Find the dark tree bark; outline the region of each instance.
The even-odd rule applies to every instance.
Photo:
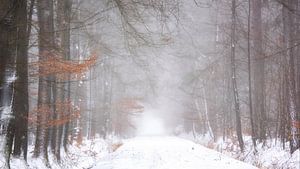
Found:
[[[60,31],[59,33],[58,31],[58,37],[60,41],[60,46],[61,52],[62,54],[61,59],[66,60],[70,60],[70,28],[71,16],[72,4],[72,0],[60,0],[56,3],[58,3],[57,12],[57,17],[58,27]],[[57,98],[58,102],[65,102],[70,100],[70,96],[69,81],[68,81],[66,86],[62,80],[58,79],[57,90]],[[63,134],[63,130],[65,126],[69,125],[70,124],[66,124],[58,126],[56,139],[52,138],[55,142],[55,154],[58,161],[60,160],[60,149],[62,145]],[[68,109],[62,107],[62,113],[59,113],[58,118],[57,116],[58,120],[62,115],[70,113]],[[69,133],[68,133],[67,129],[66,131],[67,135],[64,135],[67,137]],[[70,80],[69,77],[67,80]]]
[[[298,46],[297,45],[296,52],[295,64],[296,74],[295,72],[296,80],[296,88],[297,96],[296,94],[297,100],[297,107],[300,108],[300,47]],[[300,1],[298,0],[294,0],[295,6],[295,15],[296,29],[296,33],[295,37],[296,37],[298,41],[295,43],[299,43],[300,31]],[[300,112],[298,112],[297,117],[298,115],[298,119],[300,119]],[[299,132],[300,134],[300,131]]]
[[[252,29],[253,37],[253,59],[254,57],[253,64],[253,86],[254,90],[253,92],[254,98],[253,103],[255,119],[256,123],[257,123],[255,129],[259,133],[253,133],[258,135],[254,135],[254,136],[256,140],[257,136],[260,141],[264,141],[266,138],[266,123],[265,100],[265,86],[264,65],[265,65],[264,60],[262,44],[263,39],[262,28],[262,0],[253,0],[252,7],[252,21],[253,25]]]
[[[300,146],[299,123],[300,125],[299,116],[299,107],[297,103],[297,97],[296,82],[297,80],[295,60],[296,60],[296,48],[294,45],[296,41],[297,30],[296,23],[297,25],[296,14],[296,8],[298,5],[298,0],[289,0],[283,3],[283,23],[284,37],[286,45],[287,69],[287,89],[287,108],[289,116],[290,126],[290,147],[291,153],[297,150]]]
[[[14,88],[9,88],[9,90],[14,90],[10,93],[12,93],[13,102],[11,103],[12,111],[12,116],[9,120],[7,129],[5,153],[8,166],[9,168],[9,162],[12,152],[14,156],[18,156],[22,155],[26,161],[27,155],[27,130],[28,108],[28,72],[27,67],[28,63],[27,56],[28,33],[27,26],[27,0],[4,1],[0,1],[0,3],[2,6],[0,14],[1,18],[0,23],[0,28],[1,38],[0,45],[1,55],[1,59],[3,59],[3,66],[1,74],[1,85],[3,85],[5,77],[5,73],[7,69],[13,70],[17,78],[13,83]]]
[[[12,2],[8,0],[0,0],[0,5],[1,3],[0,10],[0,19],[1,17],[0,24],[0,107],[4,106],[4,100],[3,100],[5,85],[7,84],[6,79],[6,73],[5,73],[9,64],[10,63],[6,63],[11,59],[8,58],[13,58],[13,55],[11,55],[9,50],[10,46],[9,41],[9,34],[12,28],[11,29],[11,24],[12,24],[9,20],[12,14],[9,11],[11,5],[12,7]],[[2,115],[2,110],[0,110],[0,115]]]
[[[59,27],[61,31],[59,35],[60,35],[60,47],[62,51],[64,61],[65,60],[70,60],[71,55],[70,52],[70,36],[71,20],[72,4],[72,0],[60,0],[62,1],[58,1],[58,9],[59,13],[58,15],[59,23]],[[59,132],[59,137],[60,137],[57,146],[61,147],[61,139],[63,139],[63,146],[65,151],[67,151],[68,137],[70,133],[69,130],[70,123],[69,121],[63,126],[65,127],[60,127]],[[61,99],[68,102],[71,98],[70,89],[71,91],[70,76],[69,74],[68,76],[66,85],[62,85],[60,86],[64,91],[61,92]],[[70,115],[70,112],[71,113],[69,108],[68,108],[64,110],[64,114]],[[58,160],[59,158],[59,149],[61,148],[57,148],[56,153]],[[63,131],[64,133],[63,137],[62,138]]]
[[[41,155],[41,152],[43,152],[43,156],[47,162],[48,160],[48,155],[49,131],[48,121],[50,117],[48,113],[53,109],[53,93],[55,80],[52,75],[50,76],[44,76],[44,75],[39,78],[38,99],[38,109],[39,111],[37,115],[38,125],[37,124],[36,140],[34,152],[34,156],[37,157]],[[53,53],[55,48],[54,34],[53,11],[53,0],[37,0],[38,18],[39,32],[38,36],[39,44],[39,59],[41,62],[53,57]],[[39,73],[42,74],[47,71],[45,67],[39,66]],[[46,109],[48,111],[42,111]]]
[[[256,136],[254,126],[253,108],[252,97],[252,85],[251,78],[252,80],[251,57],[251,45],[250,41],[251,23],[251,0],[248,0],[248,28],[247,26],[248,31],[247,36],[247,41],[248,59],[248,77],[249,95],[249,106],[250,120],[251,128],[252,140],[254,148],[256,149]]]
[[[234,0],[232,0],[232,12],[231,39],[231,60],[232,86],[233,90],[234,102],[236,117],[236,130],[239,143],[239,144],[241,151],[244,151],[244,144],[242,136],[241,120],[240,111],[239,95],[238,92],[236,77],[236,66],[235,59],[236,35],[236,1]]]
[[[29,36],[28,38],[27,25],[27,0],[18,0],[17,21],[18,24],[17,29],[17,46],[18,52],[17,50],[16,67],[16,73],[17,79],[14,84],[14,94],[13,111],[15,115],[15,119],[16,123],[15,127],[16,133],[15,131],[14,146],[14,152],[13,152],[15,156],[21,156],[21,151],[22,149],[24,154],[25,160],[27,155],[27,143],[28,113],[29,109],[28,100],[28,59],[27,55]]]

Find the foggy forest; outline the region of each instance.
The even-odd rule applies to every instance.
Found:
[[[300,169],[300,0],[0,0],[0,168],[7,169],[176,169]]]

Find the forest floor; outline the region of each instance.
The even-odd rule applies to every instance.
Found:
[[[256,167],[250,165],[234,159],[213,150],[204,147],[200,145],[184,139],[176,137],[138,137],[126,140],[122,143],[124,144],[114,152],[105,157],[100,161],[97,164],[93,169],[202,169],[222,169],[226,168],[235,169],[255,169]]]
[[[49,159],[51,169],[128,169],[198,169],[203,168],[207,169],[211,168],[250,169],[257,167],[263,169],[300,169],[300,152],[299,150],[292,155],[289,154],[288,143],[285,150],[282,147],[282,143],[271,140],[267,141],[264,146],[258,143],[257,152],[254,153],[250,137],[244,137],[246,150],[242,154],[239,150],[238,145],[235,139],[227,139],[224,141],[221,139],[216,142],[212,142],[208,136],[194,136],[190,134],[185,134],[177,137],[160,136],[146,137],[139,137],[128,139],[121,139],[114,137],[106,140],[100,139],[86,140],[80,145],[75,144],[69,147],[69,151],[67,154],[62,151],[62,159],[59,165],[50,152]],[[48,169],[43,159],[37,158],[32,158],[33,146],[30,146],[27,164],[24,160],[13,158],[11,161],[11,169]],[[0,167],[1,169],[5,166],[3,154],[3,149],[0,149]],[[0,137],[0,142],[3,143],[3,138]]]
[[[290,155],[289,142],[285,142],[285,148],[283,148],[283,143],[278,139],[269,139],[262,143],[257,142],[256,152],[254,149],[251,137],[249,136],[244,136],[243,138],[245,146],[244,152],[241,152],[239,148],[237,138],[225,138],[223,141],[223,138],[219,138],[217,141],[213,141],[213,140],[208,134],[204,135],[198,135],[196,136],[190,133],[191,134],[183,134],[179,136],[186,139],[192,140],[197,143],[209,148],[215,150],[233,158],[247,163],[255,166],[262,169],[300,169],[300,149]]]

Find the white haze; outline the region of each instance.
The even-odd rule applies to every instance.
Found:
[[[193,107],[193,98],[185,91],[191,91],[192,85],[188,79],[191,79],[193,75],[190,73],[200,68],[192,60],[198,59],[199,61],[198,65],[205,65],[207,58],[202,59],[213,47],[214,34],[212,25],[208,24],[211,19],[208,9],[198,8],[188,2],[183,4],[187,11],[193,11],[191,12],[181,14],[181,24],[172,34],[172,43],[153,50],[145,49],[140,52],[141,54],[146,55],[145,60],[149,64],[148,68],[148,72],[152,81],[147,84],[153,83],[154,93],[149,95],[144,97],[146,106],[142,116],[136,123],[136,135],[170,135],[175,132],[176,128],[183,125],[184,121],[183,117],[184,113],[190,112]],[[153,52],[155,56],[149,55]],[[193,48],[197,44],[197,49]],[[190,25],[195,25],[192,27],[188,26]]]
[[[158,116],[159,111],[155,110],[146,110],[141,117],[137,122],[137,131],[136,135],[141,136],[157,136],[166,135],[167,133],[165,127],[165,125],[163,119]]]

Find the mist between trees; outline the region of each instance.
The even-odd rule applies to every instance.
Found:
[[[284,148],[289,141],[291,153],[300,148],[300,58],[299,54],[300,22],[300,1],[296,0],[281,1],[257,0],[233,0],[229,1],[215,0],[159,0],[155,1],[113,0],[0,0],[0,67],[1,133],[5,140],[5,156],[8,167],[11,156],[27,158],[28,145],[34,145],[34,157],[41,157],[48,161],[48,154],[53,153],[59,162],[62,147],[67,153],[69,144],[75,143],[80,145],[84,136],[91,140],[97,136],[106,138],[113,134],[125,138],[140,135],[174,135],[184,132],[188,133],[207,134],[214,140],[220,137],[238,139],[240,151],[244,150],[243,135],[251,135],[254,147],[259,142],[264,142],[270,138],[276,138]]]

